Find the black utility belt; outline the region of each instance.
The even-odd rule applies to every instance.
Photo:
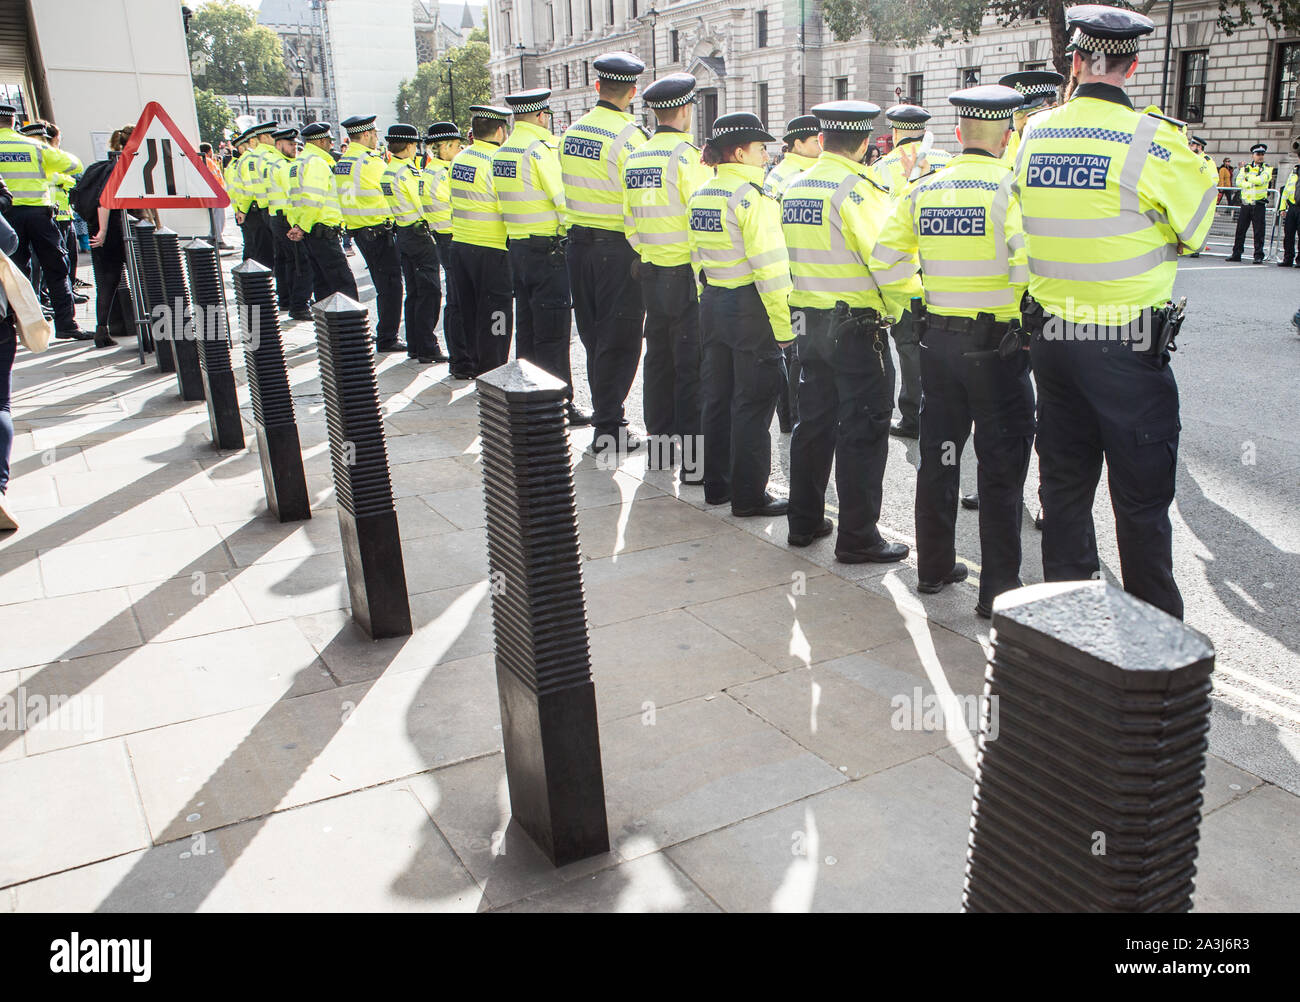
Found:
[[[1144,307],[1136,319],[1127,324],[1114,326],[1070,321],[1047,312],[1026,293],[1022,306],[1024,325],[1035,341],[1075,342],[1092,345],[1129,345],[1139,353],[1159,358],[1167,351],[1177,351],[1176,339],[1185,317],[1185,298],[1176,305],[1171,301],[1159,307]]]
[[[563,238],[558,235],[547,236],[541,235],[531,235],[523,237],[507,237],[507,245],[515,245],[544,250],[548,250]]]
[[[315,237],[321,235],[339,237],[342,227],[338,225],[329,225],[318,223],[312,226],[307,232],[307,235]]]
[[[393,225],[390,221],[383,224],[376,224],[362,227],[354,228],[351,231],[354,237],[379,238],[391,235],[393,229]]]
[[[576,243],[605,242],[619,240],[626,240],[625,234],[620,231],[602,229],[583,226],[572,226],[568,232],[569,239]]]

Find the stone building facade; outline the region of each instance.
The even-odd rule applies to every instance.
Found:
[[[638,54],[648,66],[640,86],[667,72],[688,71],[698,76],[701,100],[695,128],[699,139],[704,123],[721,114],[746,110],[760,115],[776,133],[786,121],[824,100],[846,97],[870,100],[884,107],[907,99],[925,105],[933,114],[937,143],[954,149],[953,117],[945,95],[962,86],[992,82],[1014,70],[1050,66],[1052,58],[1047,22],[1031,20],[1003,29],[988,17],[981,34],[964,43],[908,49],[876,43],[865,36],[836,43],[823,21],[819,0],[623,0],[487,0],[494,96],[522,87],[550,86],[557,130],[565,128],[593,104],[591,61],[604,52],[622,48]],[[1190,121],[1189,129],[1208,140],[1210,153],[1242,160],[1253,142],[1268,142],[1270,162],[1290,162],[1296,87],[1300,82],[1300,36],[1286,36],[1260,23],[1227,35],[1218,28],[1216,0],[1175,0],[1165,113]],[[1162,5],[1153,11],[1158,29],[1145,41],[1130,92],[1137,106],[1160,105],[1166,33]],[[634,108],[639,118],[650,121],[639,101]]]

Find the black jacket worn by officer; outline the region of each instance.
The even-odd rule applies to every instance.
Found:
[[[1254,250],[1254,264],[1263,263],[1265,256],[1264,244],[1265,238],[1267,198],[1272,169],[1262,159],[1268,148],[1265,143],[1258,143],[1249,148],[1254,160],[1237,170],[1234,181],[1239,190],[1240,203],[1232,253],[1226,260],[1230,262],[1241,262],[1247,232],[1253,228]]]
[[[883,540],[878,527],[893,405],[894,371],[888,355],[886,305],[867,263],[881,227],[888,217],[892,197],[863,164],[878,106],[864,101],[835,101],[813,107],[823,135],[823,150],[814,165],[786,186],[781,204],[783,236],[788,249],[793,286],[789,307],[800,360],[797,413],[790,446],[789,545],[804,546],[832,531],[832,521],[825,517],[825,497],[833,459],[841,520],[835,544],[836,559],[843,563],[892,562],[906,558],[908,546]]]
[[[898,203],[872,254],[873,273],[891,301],[919,269],[925,274],[924,304],[915,307],[915,322],[921,345],[920,461],[915,502],[919,592],[932,593],[967,577],[967,565],[956,561],[955,534],[961,456],[973,424],[978,468],[981,568],[977,613],[988,618],[996,595],[1020,586],[1022,494],[1033,441],[1033,394],[1029,379],[1027,345],[1019,335],[1019,304],[1027,283],[1026,246],[1019,207],[1011,194],[1012,168],[1001,156],[1012,132],[1012,117],[1023,97],[1011,87],[991,85],[958,90],[947,99],[956,109],[963,150],[941,172],[918,179],[909,195]]]
[[[423,213],[423,175],[416,161],[420,136],[416,127],[398,122],[390,127],[385,137],[391,158],[381,183],[381,189],[388,200],[394,221],[394,236],[401,262],[405,291],[404,316],[408,356],[424,364],[445,360],[438,346],[434,332],[441,306],[438,253]]]
[[[667,466],[680,459],[682,483],[702,484],[702,472],[698,463],[701,428],[699,393],[701,354],[698,299],[695,274],[691,264],[687,204],[692,193],[713,177],[713,169],[704,166],[689,133],[696,81],[692,74],[673,73],[656,81],[645,90],[644,100],[659,120],[652,138],[627,157],[623,170],[625,226],[628,238],[639,257],[637,271],[646,310],[645,333],[646,350],[643,371],[643,410],[646,428]],[[668,450],[658,448],[664,441],[673,443]]]
[[[45,277],[53,309],[56,336],[63,339],[88,340],[94,336],[81,330],[75,318],[75,306],[61,232],[55,217],[55,207],[51,189],[53,174],[62,172],[71,156],[18,133],[13,127],[17,109],[11,105],[0,105],[0,177],[9,187],[13,202],[4,213],[20,242],[12,258],[20,271],[27,273],[30,259],[35,259]]]
[[[375,347],[380,352],[406,351],[408,346],[397,338],[402,318],[403,290],[402,268],[393,230],[393,217],[381,185],[388,166],[376,149],[378,135],[375,125],[376,115],[347,117],[341,124],[348,137],[348,143],[335,163],[334,169],[344,226],[351,234],[368,268],[376,294]]]
[[[275,145],[274,155],[269,155],[266,176],[269,194],[268,215],[275,258],[275,279],[279,309],[288,312],[294,320],[310,320],[309,304],[312,290],[311,266],[303,242],[289,239],[291,202],[296,180],[296,146],[300,132],[295,128],[285,128],[271,134]]]
[[[627,156],[648,138],[626,110],[635,91],[635,80],[646,69],[643,62],[629,53],[617,52],[602,55],[593,61],[601,100],[563,134],[560,151],[568,242],[566,252],[576,323],[586,354],[593,403],[594,449],[635,450],[640,441],[627,431],[624,404],[640,361],[644,314],[641,289],[631,270],[637,257],[626,237],[623,210],[623,170]]]
[[[1179,421],[1178,389],[1169,363],[1168,342],[1181,324],[1181,308],[1170,303],[1178,255],[1203,247],[1212,220],[1217,191],[1213,170],[1189,147],[1178,124],[1158,115],[1135,111],[1121,85],[1135,70],[1140,37],[1154,30],[1151,20],[1130,11],[1090,4],[1066,11],[1074,49],[1073,69],[1079,84],[1069,102],[1031,118],[1020,145],[1012,191],[1020,200],[1028,252],[1029,290],[1022,312],[1026,326],[1034,333],[1030,355],[1038,393],[1037,445],[1044,510],[1043,564],[1046,581],[1084,580],[1100,574],[1092,511],[1103,460],[1107,466],[1124,589],[1179,618],[1184,607],[1173,577],[1170,505],[1174,497]]]
[[[514,287],[517,357],[530,360],[570,385],[571,299],[564,248],[564,193],[558,157],[558,141],[548,128],[550,89],[532,89],[504,97],[514,116],[513,128],[492,158],[493,181],[505,228]],[[573,407],[571,386],[567,408],[571,424],[589,424],[589,415]]]

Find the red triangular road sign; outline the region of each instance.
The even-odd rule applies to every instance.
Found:
[[[231,203],[221,184],[213,177],[202,156],[196,152],[158,102],[149,102],[109,178],[100,199],[101,205],[108,208],[223,208]]]

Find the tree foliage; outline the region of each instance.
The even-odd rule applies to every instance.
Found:
[[[487,65],[490,52],[487,41],[475,39],[450,50],[441,60],[419,64],[415,77],[400,84],[394,106],[398,120],[422,128],[435,121],[453,121],[467,125],[468,109],[473,104],[488,104],[491,99],[491,80]],[[452,58],[453,87],[449,90],[446,56]],[[450,103],[453,90],[455,101],[455,114]]]
[[[210,143],[215,147],[224,137],[224,130],[233,126],[235,116],[229,107],[216,92],[195,87],[194,92],[195,105],[201,140]]]
[[[187,38],[191,60],[191,69],[196,85],[217,94],[239,94],[244,92],[243,77],[247,76],[249,94],[277,95],[288,94],[288,80],[280,39],[272,29],[257,24],[254,15],[236,0],[211,0],[193,13]]]
[[[991,14],[1000,26],[1028,26],[1038,23],[1047,25],[1052,43],[1052,61],[1057,70],[1068,76],[1069,62],[1064,11],[1070,4],[1060,0],[991,0],[825,0],[822,13],[835,40],[845,41],[864,31],[875,41],[913,48],[928,43],[941,47],[950,42],[965,41],[978,34],[984,17]],[[1293,0],[1219,0],[1218,26],[1227,34],[1260,21],[1284,31],[1300,31],[1300,4]],[[1165,10],[1160,0],[1144,0],[1134,3],[1111,0],[1116,6],[1127,7],[1151,16],[1153,9]],[[1156,14],[1157,33],[1164,33],[1163,19]]]

